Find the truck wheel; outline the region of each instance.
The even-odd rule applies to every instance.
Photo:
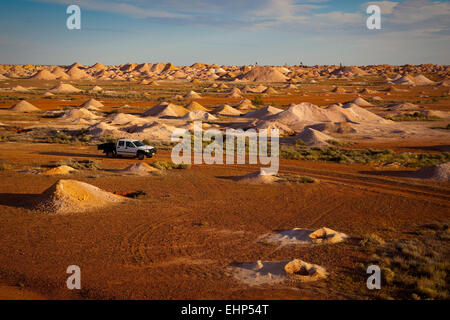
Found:
[[[145,158],[145,154],[143,153],[138,153],[138,155],[137,156],[139,160],[144,160]]]
[[[106,154],[107,157],[109,158],[113,158],[114,157],[114,153],[112,151],[108,151]]]

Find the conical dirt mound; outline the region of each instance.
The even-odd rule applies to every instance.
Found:
[[[31,77],[30,79],[39,80],[55,80],[57,77],[49,71],[47,70],[40,70],[40,71]]]
[[[236,116],[241,114],[241,111],[238,110],[230,106],[225,104],[225,105],[218,107],[211,112],[213,114],[225,116]]]
[[[247,117],[260,119],[277,114],[283,111],[284,110],[280,109],[270,106],[266,106],[266,107],[253,111],[251,111],[245,114],[244,117]]]
[[[311,128],[307,128],[294,138],[299,139],[301,139],[306,145],[311,146],[326,146],[328,145],[327,141],[332,140],[333,140],[333,138],[319,131],[315,130]]]
[[[280,71],[273,67],[255,67],[241,77],[241,80],[245,81],[258,82],[283,82],[287,80],[287,77],[283,75]]]
[[[147,110],[143,115],[145,117],[149,116],[158,117],[181,117],[188,113],[188,110],[181,106],[176,105],[171,103],[163,102]]]
[[[50,91],[54,92],[69,93],[75,93],[83,91],[69,84],[60,84],[58,85],[50,90]]]
[[[411,177],[422,179],[427,179],[446,182],[450,181],[450,162],[449,162],[438,165],[429,167],[425,167],[411,174]]]
[[[89,99],[81,105],[80,104],[80,108],[84,108],[91,107],[99,108],[105,106],[102,103],[94,99]]]
[[[159,170],[145,163],[136,163],[138,164],[133,164],[129,166],[122,170],[122,172],[128,174],[144,176],[145,175],[157,175],[161,174]]]
[[[198,110],[203,111],[207,111],[207,109],[203,107],[200,103],[193,101],[192,102],[188,104],[185,108],[190,111],[194,111]]]
[[[205,111],[197,110],[193,110],[195,111],[191,111],[182,117],[182,119],[193,120],[206,120],[204,121],[211,120],[217,120],[217,118],[209,113]]]
[[[19,112],[36,112],[41,111],[41,110],[30,103],[26,101],[22,100],[10,108],[9,109],[10,111]]]
[[[43,193],[41,202],[38,204],[38,208],[48,212],[62,214],[69,213],[84,212],[98,209],[122,202],[125,198],[105,191],[92,185],[79,181],[67,179],[68,180],[63,179],[58,181]]]
[[[274,175],[267,174],[263,174],[259,171],[257,172],[250,173],[240,177],[237,177],[236,180],[241,183],[254,184],[270,184],[279,182],[283,182],[283,179],[280,178]]]
[[[414,82],[419,85],[428,85],[435,84],[435,82],[422,75],[418,75],[414,78]]]
[[[196,92],[192,90],[193,91],[191,91],[184,96],[184,98],[196,99],[201,98],[201,95]]]
[[[43,175],[66,175],[71,173],[72,172],[77,171],[77,170],[71,167],[66,165],[61,165],[63,166],[60,166],[48,169],[42,172]]]
[[[350,102],[362,107],[372,107],[373,105],[364,99],[360,97],[359,97],[355,99]]]

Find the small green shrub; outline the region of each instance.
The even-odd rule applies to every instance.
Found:
[[[82,143],[87,143],[91,142],[91,141],[93,138],[93,136],[89,134],[82,134],[79,138],[78,136],[79,141],[84,142]]]
[[[150,165],[160,170],[182,169],[189,169],[191,166],[188,164],[176,164],[171,161],[155,161]]]
[[[382,150],[364,149],[352,149],[336,147],[316,148],[318,147],[308,147],[300,145],[282,145],[280,148],[280,155],[282,158],[289,159],[313,161],[322,161],[342,163],[347,163],[378,164],[399,163],[406,167],[417,168],[436,165],[450,161],[450,152],[432,153],[415,153],[407,152],[398,154],[389,149]]]
[[[390,117],[386,117],[386,119],[394,121],[435,121],[440,120],[442,119],[436,116],[430,116],[424,115],[419,112],[415,112],[412,114],[406,114],[395,116]]]
[[[285,180],[289,182],[296,183],[303,183],[310,184],[319,182],[319,180],[308,176],[304,176],[291,174],[278,174],[277,177],[278,177]]]
[[[13,168],[12,164],[11,164],[7,162],[0,162],[0,171],[7,170],[11,170]]]
[[[109,135],[106,135],[99,137],[99,141],[102,143],[112,143],[112,142],[114,143],[118,140],[114,137]]]
[[[366,235],[365,235],[361,241],[360,240],[360,245],[365,247],[374,246],[381,246],[385,245],[385,241],[379,236],[376,234],[372,234],[374,233]]]
[[[75,169],[79,169],[96,170],[99,168],[99,161],[95,160],[81,160],[69,159],[65,159],[60,161],[59,162],[58,160],[57,165],[66,165],[71,167]]]
[[[93,136],[89,134],[84,130],[80,131],[77,131],[70,134],[66,132],[58,132],[52,136],[49,136],[45,138],[45,142],[49,143],[70,144],[86,144],[91,142],[93,138]]]
[[[265,241],[259,242],[262,244],[266,246],[276,246],[276,245],[275,243],[264,240]]]
[[[260,98],[262,97],[258,95],[256,96],[251,100],[252,104],[256,106],[260,106],[264,105],[264,102],[262,98]]]
[[[383,267],[381,270],[381,272],[383,279],[386,284],[391,285],[393,282],[395,277],[395,273],[390,269],[386,267]]]
[[[412,299],[416,300],[425,299],[450,299],[450,290],[448,286],[448,273],[450,270],[450,262],[448,262],[448,240],[443,240],[443,235],[449,234],[447,223],[436,223],[423,226],[414,233],[416,237],[409,239],[403,239],[384,241],[384,245],[378,245],[377,237],[370,235],[365,237],[364,248],[368,253],[372,253],[367,262],[373,264],[379,265],[382,271],[383,282],[388,285],[383,287],[392,297],[403,299]],[[368,243],[374,243],[371,247]]]

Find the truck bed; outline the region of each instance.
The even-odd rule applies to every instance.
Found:
[[[108,151],[115,151],[116,147],[115,143],[103,143],[105,144],[101,144],[97,146],[98,150],[101,150],[106,153]]]

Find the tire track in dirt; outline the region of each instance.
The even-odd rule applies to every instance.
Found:
[[[166,262],[153,261],[151,254],[148,253],[151,248],[158,250],[163,245],[154,244],[150,245],[152,236],[163,227],[169,224],[173,224],[180,219],[192,215],[192,212],[179,215],[172,215],[154,224],[147,224],[145,223],[138,226],[126,236],[125,240],[121,244],[122,249],[126,254],[131,253],[130,257],[125,259],[124,265],[132,267],[140,267],[157,266]],[[240,243],[242,239],[230,239],[231,235],[224,235],[223,239],[219,239],[212,237],[206,237],[204,243],[194,244],[196,243],[188,244],[184,242],[179,245],[179,240],[172,241],[170,245],[170,249],[178,252],[182,255],[187,249],[205,247],[208,241],[220,242],[225,243],[230,246]],[[200,254],[197,258],[204,257],[204,254]]]
[[[344,185],[351,188],[356,188],[370,192],[378,193],[397,196],[402,196],[408,198],[413,198],[434,203],[439,202],[442,206],[450,207],[450,189],[423,185],[417,185],[401,181],[368,177],[364,175],[336,173],[326,171],[286,166],[282,166],[278,173],[302,174],[306,174],[309,176],[320,179],[322,181],[339,185]],[[252,168],[248,166],[233,165],[233,169],[240,171],[250,171]],[[220,168],[220,166],[215,167]]]
[[[354,180],[342,178],[331,178],[328,176],[312,173],[310,176],[317,178],[325,182],[338,185],[345,185],[346,187],[355,188],[366,191],[375,193],[406,197],[407,198],[414,198],[433,203],[439,202],[442,206],[450,207],[450,197],[446,195],[439,193],[432,193],[421,190],[408,189],[402,188],[403,189],[396,188],[386,184],[373,183],[369,183],[358,181],[356,184]],[[296,173],[287,171],[285,173]]]
[[[355,179],[361,184],[369,186],[380,186],[390,188],[390,190],[409,192],[414,193],[420,192],[426,195],[437,197],[450,201],[450,188],[420,184],[416,184],[413,182],[402,181],[386,178],[376,177],[359,174],[352,174],[337,172],[333,172],[307,168],[300,168],[292,166],[282,166],[282,171],[288,171],[293,170],[297,172],[300,170],[312,175],[321,176],[325,178],[332,178],[335,180],[350,182],[354,183]]]
[[[140,250],[139,251],[139,246],[142,242],[144,235],[149,232],[153,225],[147,224],[141,224],[125,237],[125,239],[122,243],[121,246],[126,253],[132,253],[128,259],[126,254],[124,260],[125,258],[124,264],[128,266],[133,265],[142,265],[144,262],[144,260]]]
[[[327,210],[316,216],[309,224],[311,228],[314,228],[315,224],[322,219],[328,215],[332,212],[341,207],[349,201],[347,199],[346,201],[342,201],[336,205],[335,205]]]
[[[151,238],[164,227],[170,224],[176,224],[179,220],[190,216],[194,216],[196,212],[188,212],[188,213],[165,215],[163,219],[157,218],[158,221],[151,223],[143,223],[139,225],[126,235],[120,246],[124,254],[123,265],[130,267],[156,267],[168,261],[156,261],[152,258],[152,254],[148,251],[159,251],[163,246],[176,253],[176,256],[191,255],[190,249],[203,247],[207,246],[210,242],[225,244],[230,247],[242,243],[242,239],[239,238],[233,239],[233,235],[228,235],[225,233],[219,236],[213,234],[205,236],[205,239],[200,243],[193,243],[189,244],[179,239],[170,242],[169,248],[166,244],[160,244],[163,240],[160,236],[156,244]],[[200,189],[197,185],[192,184],[192,189],[199,193],[204,194],[204,191]],[[197,258],[209,257],[201,253]],[[220,187],[221,190],[225,190],[225,187]],[[184,210],[180,206],[179,211]]]
[[[185,213],[183,214],[179,214],[168,216],[166,218],[155,223],[146,223],[142,224],[137,227],[127,235],[121,245],[122,250],[126,253],[131,253],[130,257],[125,258],[124,265],[129,266],[136,266],[143,267],[153,263],[152,257],[148,253],[148,249],[153,246],[148,246],[149,238],[162,227],[173,222],[178,218],[179,218],[191,215],[191,213]]]

